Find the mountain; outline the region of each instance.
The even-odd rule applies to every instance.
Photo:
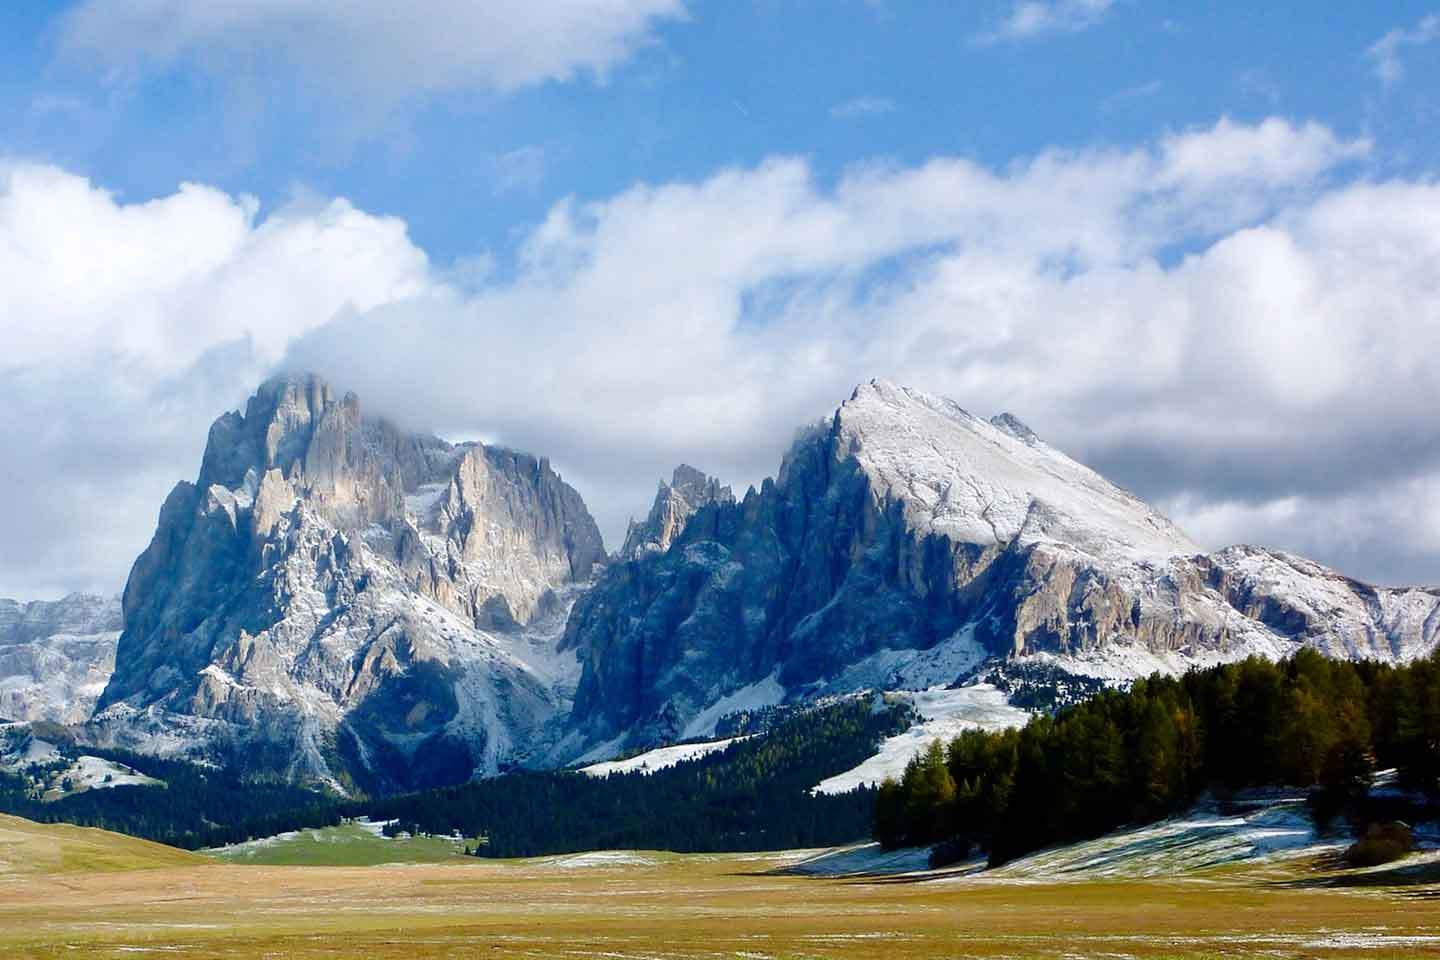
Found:
[[[45,720],[60,723],[79,723],[88,719],[114,667],[116,644],[121,632],[122,614],[119,598],[74,594],[59,600],[23,603],[0,598],[0,716],[19,721]]]
[[[1274,659],[1308,646],[1335,657],[1406,661],[1433,650],[1440,634],[1440,590],[1374,588],[1287,553],[1242,546],[1208,554],[1160,513],[1049,445],[1012,415],[977,418],[950,401],[878,380],[859,386],[831,417],[801,432],[775,475],[737,501],[729,489],[694,468],[680,466],[612,559],[581,497],[540,458],[482,444],[455,444],[403,430],[309,375],[276,378],[212,426],[196,483],[180,483],[164,503],[155,536],[128,579],[114,670],[84,736],[97,746],[206,759],[252,774],[375,793],[424,788],[518,768],[552,767],[714,733],[726,716],[866,689],[918,690],[988,677],[1000,688],[939,701],[988,704],[1014,689],[1040,704],[1052,693],[1259,654]]]
[[[667,549],[636,552],[613,564],[572,611],[563,643],[584,661],[571,721],[582,741],[622,749],[708,733],[722,711],[865,687],[920,688],[970,677],[983,661],[1042,662],[1081,675],[1118,679],[1259,654],[1274,658],[1308,645],[1332,656],[1404,661],[1434,649],[1440,629],[1440,590],[1375,588],[1285,553],[1241,546],[1208,555],[1163,515],[1042,441],[1013,416],[979,419],[947,400],[878,380],[860,386],[829,420],[800,435],[773,478],[737,503],[720,498],[698,508]]]
[[[600,534],[581,497],[542,459],[505,449],[407,433],[385,419],[364,415],[353,393],[338,399],[324,381],[309,375],[271,379],[238,411],[221,416],[211,427],[197,482],[177,484],[162,508],[155,537],[135,563],[123,595],[125,629],[118,642],[115,670],[98,703],[91,734],[101,745],[206,757],[254,772],[369,790],[405,789],[493,773],[541,754],[556,720],[567,712],[580,667],[556,644],[570,606],[606,556]]]
[[[665,552],[680,534],[691,516],[702,507],[718,503],[733,503],[734,499],[731,489],[692,467],[683,464],[675,468],[670,484],[661,481],[654,503],[645,521],[638,523],[631,521],[619,556],[625,559],[636,559],[649,552]]]

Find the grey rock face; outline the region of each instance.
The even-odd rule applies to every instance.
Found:
[[[623,559],[635,559],[649,552],[665,552],[679,535],[691,516],[701,508],[713,504],[733,504],[734,498],[731,489],[690,466],[683,464],[675,468],[670,484],[661,482],[649,515],[642,523],[631,522],[620,555]]]
[[[579,496],[543,460],[512,451],[407,434],[382,419],[363,416],[354,394],[339,399],[315,376],[267,381],[240,414],[225,414],[212,426],[197,483],[178,485],[164,504],[153,541],[136,562],[124,593],[125,631],[119,640],[115,671],[99,702],[93,731],[101,741],[160,751],[203,749],[239,766],[347,787],[383,790],[450,782],[524,762],[544,741],[549,724],[568,707],[577,667],[557,650],[559,619],[605,553],[598,530]]]
[[[632,747],[692,733],[713,703],[762,691],[792,696],[869,684],[920,686],[953,681],[987,657],[1049,657],[1076,673],[1119,678],[1256,654],[1278,657],[1305,643],[1337,656],[1406,659],[1432,651],[1440,632],[1440,591],[1376,589],[1289,555],[1240,546],[1208,556],[1162,515],[1046,444],[1014,417],[979,420],[948,401],[878,381],[861,386],[828,423],[797,440],[775,477],[737,503],[714,502],[696,511],[667,551],[640,551],[613,565],[573,611],[564,640],[585,663],[572,718],[592,742],[626,735]]]
[[[0,599],[0,716],[17,721],[43,720],[68,724],[87,720],[113,669],[116,646],[122,625],[120,598],[74,594],[57,601],[18,602]]]

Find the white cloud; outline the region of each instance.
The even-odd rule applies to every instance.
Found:
[[[495,189],[498,194],[516,191],[533,191],[539,187],[544,178],[546,163],[546,154],[543,148],[536,146],[525,146],[499,155],[494,159]]]
[[[684,0],[568,0],[562,3],[536,3],[519,0],[439,0],[417,5],[381,0],[239,0],[222,3],[181,0],[84,0],[64,21],[62,44],[76,59],[97,64],[118,74],[164,68],[190,61],[218,74],[265,74],[279,69],[298,73],[308,86],[384,99],[399,99],[413,93],[472,87],[506,92],[551,81],[568,81],[584,73],[600,78],[652,40],[655,23],[685,17]]]
[[[1373,65],[1377,77],[1387,89],[1399,84],[1404,74],[1404,54],[1407,50],[1425,46],[1440,38],[1440,14],[1430,14],[1420,19],[1413,27],[1392,29],[1368,48],[1366,52]]]
[[[146,538],[168,483],[193,474],[209,419],[236,402],[275,358],[320,369],[369,405],[451,436],[482,435],[549,455],[588,499],[611,539],[653,494],[653,481],[683,459],[742,485],[773,471],[794,427],[826,413],[860,380],[880,374],[951,395],[981,413],[1010,408],[1055,442],[1172,509],[1204,539],[1262,539],[1389,579],[1440,579],[1440,436],[1429,413],[1440,385],[1440,188],[1426,182],[1337,181],[1337,170],[1367,149],[1322,127],[1276,121],[1250,126],[1224,121],[1140,148],[1047,152],[997,171],[959,158],[859,168],[823,187],[803,160],[782,158],[688,182],[636,186],[599,203],[558,202],[505,269],[435,270],[397,224],[335,202],[259,216],[247,202],[196,186],[149,204],[126,204],[51,168],[14,168],[0,190],[0,316],[20,318],[0,331],[0,432],[14,462],[0,478],[4,520],[29,547],[0,559],[0,594],[117,580]]]
[[[346,310],[360,311],[425,291],[433,281],[425,256],[409,242],[402,223],[361,213],[343,201],[287,206],[260,221],[253,201],[192,184],[151,203],[124,203],[85,180],[51,166],[0,164],[0,412],[0,443],[7,452],[0,467],[0,520],[9,546],[0,559],[0,591],[45,595],[73,588],[119,590],[131,559],[149,538],[161,500],[174,482],[194,475],[209,422],[224,409],[235,406],[285,351],[293,338]]]
[[[842,120],[865,119],[890,113],[895,110],[896,105],[892,98],[867,95],[855,98],[836,105],[829,111],[833,118]]]
[[[1163,169],[1158,173],[1161,185],[1181,185],[1208,190],[1227,180],[1266,188],[1305,183],[1343,161],[1366,156],[1373,146],[1368,139],[1343,141],[1325,126],[1312,121],[1300,126],[1273,117],[1255,125],[1237,124],[1224,117],[1211,129],[1169,135],[1162,139]]]
[[[1115,6],[1115,0],[1017,0],[1006,17],[992,30],[978,37],[983,42],[996,42],[1008,40],[1026,40],[1048,34],[1082,31],[1098,24],[1112,12]]]

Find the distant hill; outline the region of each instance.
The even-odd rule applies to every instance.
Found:
[[[61,824],[43,824],[0,813],[0,877],[61,872],[83,872],[116,871],[198,865],[211,862],[205,857],[156,843],[98,829]]]

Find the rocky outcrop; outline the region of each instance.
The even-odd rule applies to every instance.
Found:
[[[266,382],[243,413],[227,413],[212,426],[197,482],[179,484],[164,504],[152,543],[135,563],[124,594],[125,631],[119,640],[115,671],[98,705],[94,734],[103,741],[147,749],[204,749],[244,768],[371,791],[452,782],[524,762],[544,743],[554,719],[567,710],[578,667],[555,646],[568,605],[605,556],[600,534],[581,499],[541,458],[480,444],[455,445],[402,431],[382,418],[364,416],[354,394],[339,398],[316,376],[297,376]]]
[[[1407,659],[1434,649],[1440,629],[1440,593],[1376,589],[1285,554],[1242,547],[1207,556],[1164,516],[1043,442],[1013,416],[978,419],[949,401],[879,381],[860,386],[828,423],[800,437],[776,475],[738,503],[714,502],[696,511],[667,550],[638,551],[612,567],[572,613],[564,640],[585,662],[572,720],[591,742],[620,737],[632,747],[698,733],[717,703],[795,697],[868,685],[915,686],[956,681],[990,657],[1042,657],[1087,675],[1125,677],[1258,653],[1276,657],[1305,644],[1338,656]]]
[[[16,721],[47,721],[70,724],[87,720],[113,669],[122,619],[120,598],[75,594],[56,601],[19,602],[0,599],[0,716]]]
[[[624,559],[636,559],[650,552],[665,552],[679,535],[691,516],[701,508],[713,504],[733,504],[734,498],[731,489],[692,467],[682,464],[674,469],[671,483],[660,482],[656,497],[649,514],[644,522],[631,521],[619,556]]]

